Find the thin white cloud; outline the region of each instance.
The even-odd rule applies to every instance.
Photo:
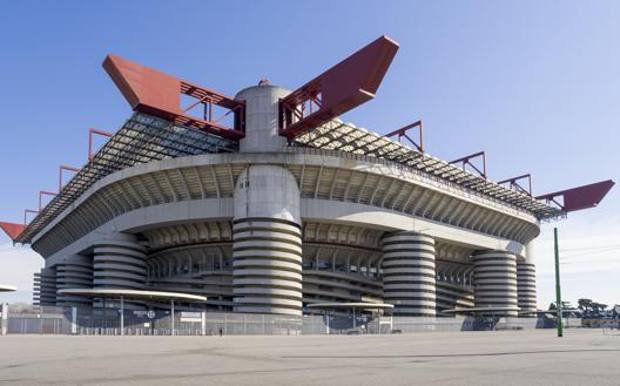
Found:
[[[535,241],[534,255],[537,268],[538,300],[540,308],[547,308],[550,302],[555,300],[555,284],[553,227],[557,225],[559,232],[560,260],[560,268],[563,299],[576,303],[578,298],[590,298],[611,305],[620,303],[620,216],[602,212],[595,209],[586,215],[576,214],[565,220],[552,224],[543,224],[541,236]]]
[[[18,291],[11,293],[1,293],[2,301],[15,302],[23,302],[30,303],[32,298],[33,274],[39,271],[43,264],[43,258],[29,247],[13,247],[10,242],[5,244],[0,244],[0,284],[12,285],[18,287]]]

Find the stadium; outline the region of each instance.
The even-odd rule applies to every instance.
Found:
[[[329,309],[369,311],[389,306],[394,317],[450,317],[462,310],[509,317],[533,316],[537,310],[535,266],[531,243],[539,235],[541,222],[563,217],[569,212],[597,205],[614,183],[607,181],[533,197],[529,174],[494,182],[487,177],[484,151],[447,162],[428,154],[423,147],[423,126],[420,120],[384,135],[340,120],[338,116],[374,98],[399,46],[384,35],[293,92],[265,81],[229,96],[113,55],[106,56],[103,66],[134,112],[115,133],[93,132],[110,138],[81,168],[66,168],[75,173],[63,186],[61,172],[58,192],[40,192],[52,197],[26,224],[0,223],[15,243],[28,244],[45,259],[45,266],[34,278],[35,303],[40,306],[105,307],[105,302],[82,294],[92,290],[156,291],[206,296],[206,310],[299,317]],[[135,298],[126,306],[138,310],[145,304]],[[180,296],[176,307],[189,307]]]

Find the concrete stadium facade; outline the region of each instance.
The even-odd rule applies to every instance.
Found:
[[[539,233],[539,219],[528,210],[395,162],[345,151],[293,146],[278,133],[278,102],[290,92],[279,87],[263,84],[240,91],[234,99],[245,102],[245,133],[236,152],[192,155],[140,163],[109,174],[90,187],[32,238],[32,247],[45,258],[45,268],[35,276],[35,301],[41,305],[86,305],[93,300],[57,295],[56,290],[68,288],[117,288],[183,292],[207,296],[209,309],[301,316],[309,304],[332,302],[383,302],[395,305],[393,315],[434,317],[446,315],[442,311],[458,308],[489,307],[503,310],[494,314],[512,316],[536,310],[535,267],[530,245]]]

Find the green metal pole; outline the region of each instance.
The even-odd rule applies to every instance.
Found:
[[[562,338],[563,334],[562,309],[561,290],[560,282],[559,259],[558,229],[555,226],[554,231],[554,240],[555,262],[555,270],[556,292],[557,321],[557,336]]]

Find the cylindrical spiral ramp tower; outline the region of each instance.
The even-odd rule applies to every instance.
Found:
[[[55,265],[56,273],[56,290],[69,289],[91,288],[93,277],[93,269],[92,264],[89,258],[84,256],[75,255],[66,257],[62,263]],[[58,306],[81,305],[85,305],[90,304],[90,300],[84,297],[65,295],[57,295],[56,302]]]
[[[485,251],[474,254],[474,288],[475,304],[476,308],[489,308],[488,315],[507,316],[517,316],[518,312],[517,287],[517,277],[516,256],[512,253],[501,251]]]
[[[432,317],[436,315],[436,284],[434,239],[428,236],[412,232],[401,232],[394,234],[390,234],[383,238],[382,242],[383,258],[382,266],[383,270],[383,276],[384,302],[395,306],[393,314],[401,316],[419,316]]]
[[[42,268],[39,273],[35,273],[34,278],[33,304],[40,307],[55,306],[56,304],[56,269],[51,267],[49,268]]]
[[[234,311],[239,312],[270,313],[302,316],[302,243],[300,222],[300,195],[296,180],[290,172],[282,167],[269,165],[253,165],[244,171],[238,179],[234,193],[235,211],[233,226],[233,295]]]
[[[525,261],[517,263],[517,281],[518,303],[521,312],[526,316],[534,316],[537,309],[536,280],[535,264]]]
[[[94,275],[92,284],[94,288],[104,288],[133,289],[137,290],[144,289],[146,283],[147,267],[145,260],[145,248],[137,242],[135,235],[120,233],[116,233],[100,240],[94,247],[93,260]]]

